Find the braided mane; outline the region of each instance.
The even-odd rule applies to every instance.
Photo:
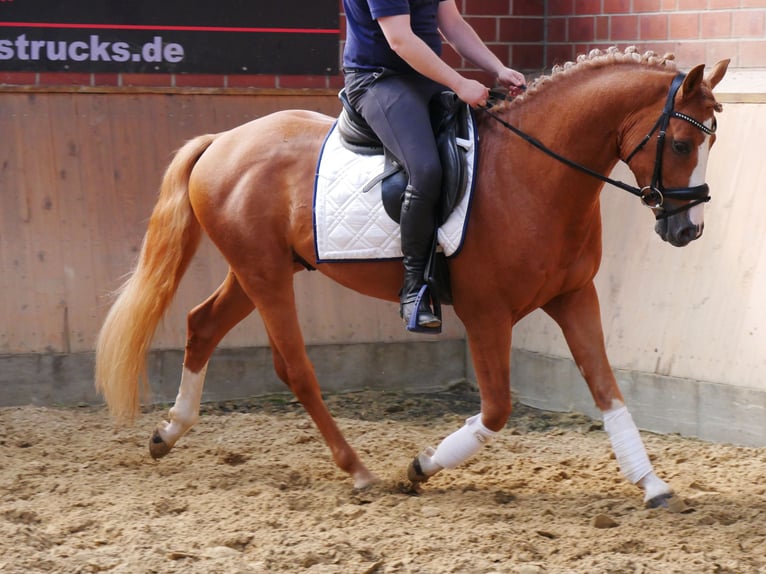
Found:
[[[585,69],[591,69],[602,68],[614,65],[642,65],[670,71],[676,71],[675,57],[671,52],[661,56],[651,50],[640,54],[635,46],[629,46],[622,52],[616,47],[611,47],[605,50],[594,49],[587,54],[579,55],[576,61],[554,66],[550,75],[542,75],[529,84],[525,93],[515,98],[512,102],[521,102],[565,78],[577,73]]]

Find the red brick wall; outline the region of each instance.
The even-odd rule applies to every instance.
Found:
[[[466,18],[495,53],[514,67],[533,75],[593,48],[635,45],[642,51],[673,52],[682,68],[699,63],[711,64],[722,58],[731,58],[733,68],[766,67],[766,0],[547,0],[455,0]],[[53,86],[180,88],[215,88],[338,89],[342,84],[341,76],[136,74],[0,73],[0,85]],[[483,74],[464,61],[447,45],[443,54],[447,61],[468,75],[484,79]],[[341,38],[345,33],[345,21],[341,10]]]
[[[540,71],[543,67],[544,58],[545,14],[545,2],[539,0],[456,0],[458,6],[466,19],[490,48],[502,61],[510,63],[514,68],[525,71]],[[452,49],[445,45],[444,56],[446,60],[468,75],[487,80],[481,73],[471,66],[470,62],[463,61]]]
[[[731,66],[738,68],[766,67],[766,0],[549,0],[546,18],[546,65],[571,60],[575,55],[596,47],[636,45],[641,51],[673,52],[682,68],[701,63],[712,64],[723,58],[732,58]]]

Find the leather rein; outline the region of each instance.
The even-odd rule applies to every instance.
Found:
[[[653,209],[657,220],[664,219],[710,200],[709,187],[706,183],[690,187],[665,188],[662,183],[662,161],[667,129],[671,118],[677,118],[686,121],[710,136],[716,131],[715,121],[710,129],[695,119],[674,110],[675,97],[685,77],[684,73],[678,73],[672,81],[663,111],[651,130],[624,160],[627,165],[637,152],[641,150],[656,132],[658,140],[651,185],[639,188],[611,178],[558,154],[533,137],[509,123],[490,110],[493,104],[481,109],[489,116],[533,146],[562,163],[626,191],[640,198],[643,204]],[[674,209],[667,209],[664,205],[665,198],[674,200],[689,202]],[[501,92],[490,90],[490,100],[507,99]]]

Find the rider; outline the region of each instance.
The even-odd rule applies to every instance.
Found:
[[[522,74],[504,65],[487,47],[460,13],[454,0],[343,0],[347,24],[347,35],[343,58],[346,94],[351,104],[364,118],[385,146],[403,166],[409,178],[401,210],[401,239],[404,269],[404,282],[400,294],[400,314],[407,325],[412,314],[417,312],[417,331],[435,331],[441,326],[424,297],[416,310],[417,295],[425,282],[424,275],[435,231],[436,204],[441,190],[441,166],[429,115],[429,100],[447,87],[455,92],[459,99],[474,107],[486,105],[489,89],[480,82],[461,75],[441,59],[442,35],[461,56],[494,75],[498,83],[515,94],[524,86],[525,80]]]

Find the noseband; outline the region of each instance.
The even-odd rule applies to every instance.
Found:
[[[662,161],[667,129],[671,118],[677,118],[687,122],[709,135],[715,134],[716,124],[709,128],[697,120],[674,110],[675,97],[685,77],[684,73],[677,73],[671,84],[663,111],[651,130],[628,156],[624,161],[627,165],[637,152],[641,150],[654,134],[658,131],[658,141],[653,174],[651,184],[641,189],[603,175],[556,153],[534,138],[504,120],[490,110],[490,106],[483,108],[485,112],[502,125],[541,151],[563,163],[600,180],[620,188],[640,198],[643,204],[653,209],[657,220],[664,219],[710,200],[709,187],[706,183],[691,187],[665,188],[662,183]],[[684,201],[688,202],[674,209],[667,209],[664,205],[665,199]],[[505,97],[491,90],[491,98],[500,99]]]

